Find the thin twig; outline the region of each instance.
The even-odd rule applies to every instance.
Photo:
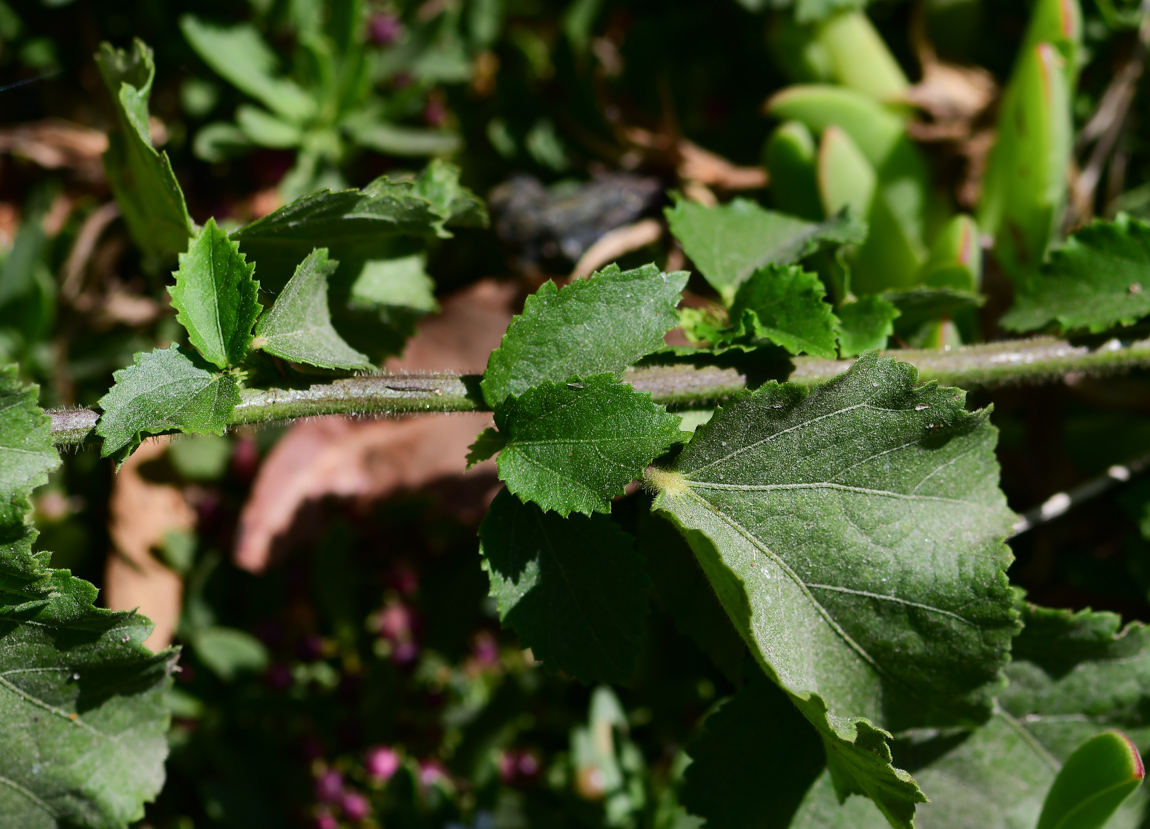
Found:
[[[1104,473],[1068,491],[1056,493],[1041,504],[1025,512],[1015,524],[1010,537],[1014,537],[1038,525],[1051,521],[1083,503],[1099,496],[1150,468],[1150,453],[1146,453],[1124,464],[1113,465]]]
[[[305,389],[248,389],[241,391],[241,401],[234,411],[232,425],[279,422],[297,418],[328,415],[379,416],[490,410],[479,387],[480,375],[431,374],[367,375],[317,384]],[[1150,368],[1150,339],[1126,340],[1111,339],[1101,344],[1078,344],[1047,337],[971,346],[952,350],[893,350],[884,355],[916,365],[921,380],[962,387],[1049,383],[1072,373],[1112,374],[1138,367]],[[650,392],[654,401],[675,409],[716,406],[748,385],[746,376],[733,368],[674,363],[630,369],[624,378],[638,390]],[[787,375],[785,362],[757,367],[764,370],[775,369],[775,377],[806,386],[821,383],[845,372],[854,361],[798,357]],[[95,411],[83,409],[51,411],[53,439],[57,445],[77,445],[90,438],[99,416]]]

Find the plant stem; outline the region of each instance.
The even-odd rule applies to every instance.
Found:
[[[337,414],[363,416],[394,415],[434,412],[491,411],[482,398],[478,375],[435,374],[373,375],[342,379],[301,389],[244,389],[232,420],[234,425],[269,423],[304,417]],[[1138,367],[1150,367],[1150,339],[1121,341],[1113,338],[1099,345],[1076,344],[1053,338],[1033,338],[966,347],[949,351],[927,350],[894,350],[885,355],[917,366],[922,380],[963,387],[1050,382],[1072,373],[1115,373]],[[746,375],[732,368],[675,364],[629,369],[624,378],[639,391],[650,392],[656,402],[678,409],[715,406],[748,385]],[[83,410],[52,410],[52,436],[57,445],[77,445],[90,437],[98,416],[95,411]],[[798,357],[787,380],[804,385],[820,384],[846,371],[853,361]]]

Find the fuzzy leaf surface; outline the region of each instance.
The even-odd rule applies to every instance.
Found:
[[[155,797],[163,783],[169,718],[162,696],[176,655],[171,651],[154,655],[142,645],[152,624],[134,613],[113,612],[93,607],[97,591],[89,583],[47,566],[50,553],[31,553],[35,532],[26,522],[30,508],[29,495],[60,464],[50,436],[50,420],[36,406],[36,390],[19,386],[14,367],[0,372],[0,491],[4,499],[0,517],[0,746],[0,826],[4,829],[46,829],[123,827],[143,816],[143,803]]]
[[[240,399],[236,383],[229,375],[219,373],[187,355],[174,344],[168,348],[135,354],[134,365],[114,372],[115,386],[98,402],[103,413],[96,427],[96,433],[104,438],[102,456],[114,455],[121,459],[131,452],[146,435],[176,430],[191,433],[221,435],[229,424],[232,411]]]
[[[730,312],[732,320],[740,320],[756,339],[765,339],[781,346],[794,355],[806,353],[830,359],[836,358],[839,323],[830,305],[824,301],[826,292],[818,276],[795,266],[770,265],[755,272],[739,289]]]
[[[710,208],[683,200],[665,211],[672,232],[703,275],[729,306],[740,285],[759,269],[771,264],[791,264],[814,252],[821,246],[863,242],[866,236],[866,225],[846,213],[841,213],[819,224],[762,208],[747,199],[734,199],[730,203]]]
[[[663,335],[678,324],[676,306],[689,274],[684,272],[662,273],[652,264],[625,272],[613,264],[585,279],[577,280],[560,290],[550,281],[526,300],[523,312],[511,321],[500,347],[491,354],[481,387],[488,403],[495,407],[510,395],[518,395],[544,381],[562,382],[572,377],[619,372],[634,362],[664,346]]]
[[[1131,325],[1150,314],[1150,224],[1122,214],[1114,221],[1097,221],[1073,234],[1064,247],[1053,253],[1042,274],[1030,280],[1018,297],[1014,306],[1002,319],[1003,327],[1019,332],[1038,330],[1054,323],[1063,331],[1086,331],[1097,333],[1119,326]]]
[[[915,825],[921,829],[1032,829],[1037,825],[1048,793],[1063,763],[1086,741],[1114,727],[1128,735],[1144,756],[1150,748],[1150,730],[1143,713],[1150,704],[1150,629],[1138,622],[1123,629],[1118,615],[1087,610],[1078,613],[1028,606],[1023,611],[1024,630],[1016,639],[1013,660],[1006,670],[1009,683],[992,718],[978,728],[916,733],[895,743],[896,760],[913,772],[932,802],[919,808]],[[798,829],[885,829],[886,823],[863,803],[849,800],[840,808],[825,775],[812,788],[792,825]],[[1150,799],[1143,788],[1127,799],[1106,825],[1107,829],[1137,829],[1142,826]]]
[[[612,498],[623,494],[626,484],[641,477],[645,466],[683,438],[676,417],[652,402],[650,394],[637,392],[628,385],[618,383],[612,373],[566,383],[542,383],[518,397],[509,397],[495,411],[495,423],[505,442],[498,457],[499,476],[515,496],[566,516],[570,513],[610,512]]]
[[[463,227],[487,227],[489,220],[486,208],[481,199],[460,183],[460,168],[439,159],[433,159],[414,181],[414,192],[428,200],[434,212],[447,224]]]
[[[327,249],[321,248],[311,253],[300,265],[273,305],[257,323],[256,334],[261,350],[290,361],[333,369],[369,368],[371,364],[367,356],[351,348],[332,327],[328,303],[328,279],[339,263],[329,259]]]
[[[520,501],[505,489],[498,494],[480,527],[481,553],[504,626],[514,629],[522,642],[550,671],[563,671],[583,681],[629,682],[636,668],[644,620],[648,607],[648,582],[631,537],[603,515],[561,517]]]
[[[672,469],[649,478],[662,491],[656,502],[684,531],[721,601],[760,663],[823,734],[837,792],[865,791],[895,825],[908,826],[921,795],[910,778],[889,765],[888,735],[871,723],[894,729],[975,722],[989,715],[994,686],[1006,661],[1016,621],[1005,571],[1012,557],[1003,542],[1013,518],[998,487],[994,431],[984,414],[965,411],[963,391],[919,386],[915,369],[868,353],[844,375],[809,392],[773,383],[736,399],[698,430]]]
[[[258,295],[259,284],[253,277],[255,265],[247,263],[237,244],[210,218],[190,244],[187,251],[179,255],[179,268],[175,273],[176,284],[169,289],[173,305],[177,310],[177,319],[188,332],[190,341],[205,359],[222,369],[239,365],[243,360],[252,341],[252,327],[261,311]]]
[[[167,154],[156,151],[150,137],[148,104],[155,73],[153,51],[137,38],[130,51],[115,49],[105,42],[96,56],[96,63],[112,97],[121,130],[109,136],[109,146],[103,157],[108,182],[135,242],[146,252],[171,255],[184,250],[194,230],[182,191],[176,179]]]

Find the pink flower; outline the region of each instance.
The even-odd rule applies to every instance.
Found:
[[[372,779],[381,782],[387,782],[399,769],[401,762],[399,754],[392,748],[384,746],[377,746],[368,750],[365,759],[365,767],[368,774]]]
[[[348,820],[354,822],[359,822],[365,819],[370,813],[370,804],[367,798],[356,792],[349,791],[344,792],[340,800],[340,808],[343,815]]]
[[[329,769],[319,773],[314,782],[314,793],[317,800],[321,802],[333,802],[339,799],[343,791],[343,778],[339,771]]]

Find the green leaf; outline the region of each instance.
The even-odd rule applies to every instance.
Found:
[[[673,525],[658,514],[642,510],[637,531],[637,549],[646,562],[646,570],[653,583],[655,595],[660,605],[676,624],[736,687],[743,685],[744,665],[750,666],[747,648],[712,590],[699,588],[704,576],[691,548]]]
[[[1127,736],[1116,730],[1108,730],[1086,741],[1069,757],[1058,774],[1046,798],[1037,829],[1101,829],[1124,800],[1140,786],[1145,775],[1143,763],[1138,751]]]
[[[435,296],[435,283],[426,271],[426,253],[420,252],[408,255],[370,261],[365,263],[351,286],[347,306],[353,310],[367,310],[388,307],[408,308],[425,313],[432,313],[439,309]]]
[[[740,285],[756,271],[768,265],[793,263],[826,245],[838,245],[861,242],[866,236],[866,225],[845,214],[835,216],[821,223],[816,223],[761,208],[752,201],[740,198],[720,206],[710,208],[680,199],[674,207],[665,211],[673,234],[703,275],[729,305]]]
[[[549,281],[526,301],[523,312],[512,320],[499,348],[491,354],[481,387],[488,403],[496,407],[509,395],[519,395],[538,383],[619,371],[664,346],[663,335],[679,322],[675,309],[689,274],[682,272],[663,274],[653,264],[624,272],[612,265],[583,280],[576,280],[561,290]]]
[[[896,306],[881,297],[872,295],[863,297],[839,307],[838,312],[840,323],[840,350],[843,357],[856,356],[868,350],[885,348],[889,338],[894,332],[893,322],[901,313]]]
[[[795,0],[794,11],[796,19],[801,23],[810,23],[819,21],[843,11],[864,8],[869,0]]]
[[[506,444],[506,436],[493,428],[486,428],[469,448],[469,452],[467,456],[467,463],[468,469],[475,465],[496,455]]]
[[[267,290],[278,291],[285,285],[299,263],[316,248],[327,247],[333,259],[342,263],[340,280],[351,285],[369,261],[392,258],[396,236],[448,236],[442,225],[452,217],[444,217],[437,206],[417,192],[413,181],[392,181],[383,176],[361,190],[323,191],[302,197],[259,220],[243,227],[232,234],[251,260],[259,263],[262,285]]]
[[[155,72],[152,50],[137,38],[130,52],[113,48],[107,43],[102,44],[96,58],[97,65],[114,102],[121,130],[109,136],[109,146],[103,157],[108,182],[136,244],[146,252],[157,254],[174,254],[184,250],[193,232],[193,223],[188,213],[185,200],[166,153],[160,153],[153,147],[150,134],[148,104]]]
[[[443,130],[399,125],[380,120],[379,116],[372,112],[371,116],[345,120],[342,125],[349,133],[353,141],[359,145],[392,156],[409,157],[453,154],[463,146],[462,138],[456,133]]]
[[[1037,825],[1046,799],[1060,769],[1083,743],[1110,729],[1122,729],[1144,753],[1150,746],[1150,729],[1143,715],[1150,703],[1150,628],[1135,622],[1123,630],[1116,614],[1054,610],[1027,605],[1023,610],[1024,631],[1015,639],[1013,660],[1006,670],[1009,682],[991,719],[978,728],[913,732],[896,742],[896,759],[915,775],[932,802],[918,809],[917,829],[1028,829]],[[886,829],[886,822],[851,800],[839,808],[826,776],[811,789],[793,825],[797,829]],[[1144,790],[1128,798],[1106,825],[1109,829],[1140,829],[1148,800]]]
[[[14,366],[0,372],[0,598],[0,782],[0,824],[23,829],[62,829],[66,827],[120,827],[143,817],[143,803],[156,797],[163,783],[169,721],[163,695],[176,657],[172,650],[154,655],[141,644],[151,630],[151,622],[135,613],[113,612],[94,607],[95,587],[47,564],[50,554],[30,551],[37,532],[27,525],[30,491],[47,480],[47,472],[60,465],[50,434],[50,420],[36,406],[36,389],[20,387]]]
[[[514,629],[522,642],[549,670],[565,672],[585,682],[598,681],[628,684],[635,670],[647,607],[647,581],[631,537],[603,515],[562,517],[516,499],[505,489],[498,494],[480,527],[481,554],[504,625]]]
[[[1004,570],[1012,558],[1002,541],[1014,520],[997,485],[996,434],[984,414],[965,411],[963,391],[918,385],[914,368],[871,353],[860,358],[845,375],[811,391],[772,383],[736,399],[698,430],[671,470],[650,472],[647,480],[661,492],[655,504],[682,528],[725,608],[759,661],[824,736],[837,792],[865,791],[896,825],[908,825],[921,795],[910,778],[889,766],[888,736],[869,721],[894,729],[975,722],[989,714],[994,685],[1007,658],[1016,618]]]
[[[1097,333],[1119,326],[1130,325],[1150,314],[1150,223],[1121,214],[1115,221],[1097,221],[1073,234],[1063,248],[1053,253],[1041,276],[1031,280],[1018,297],[1014,306],[1002,319],[1003,328],[1018,332],[1034,331],[1055,322],[1062,331],[1086,331]]]
[[[191,14],[184,14],[179,21],[181,30],[192,49],[212,70],[243,92],[257,99],[267,107],[290,121],[300,123],[315,115],[316,103],[307,93],[291,80],[278,74],[279,59],[254,27],[248,24],[225,27],[203,21]]]
[[[612,373],[564,383],[541,383],[520,396],[511,396],[495,409],[495,423],[504,441],[498,460],[499,477],[516,496],[566,517],[570,513],[610,512],[612,498],[623,494],[626,484],[641,477],[646,465],[682,439],[677,417],[652,402],[650,394],[637,392],[628,385],[618,383]]]
[[[1070,94],[1063,60],[1053,45],[1040,43],[1021,55],[1000,104],[996,141],[988,157],[978,217],[979,229],[995,237],[994,257],[1011,278],[1022,288],[1037,275],[1061,217],[1067,189],[1066,177],[1074,140]]]
[[[484,203],[471,191],[460,184],[460,169],[456,166],[435,158],[431,161],[415,180],[414,192],[430,201],[433,211],[447,223],[463,227],[486,228],[489,221]]]
[[[820,738],[783,692],[759,672],[738,694],[705,720],[702,733],[687,746],[693,763],[687,768],[681,800],[691,813],[707,818],[707,827],[741,827],[745,829],[786,829],[812,783],[826,767],[826,758]],[[769,795],[765,797],[764,784],[769,783]]]
[[[237,244],[210,218],[179,258],[179,268],[174,274],[177,283],[169,289],[178,320],[188,332],[190,341],[205,359],[222,369],[238,365],[243,361],[252,342],[252,327],[262,310],[257,297],[259,284],[252,276],[256,265],[247,263]]]
[[[747,315],[755,337],[768,340],[783,347],[791,354],[807,353],[830,359],[837,357],[838,321],[830,305],[824,301],[825,290],[818,276],[797,266],[770,265],[755,272],[736,294],[731,310],[731,319],[742,321]]]
[[[311,253],[298,267],[295,274],[257,325],[255,347],[289,361],[333,369],[371,368],[371,363],[366,356],[351,348],[332,327],[328,303],[328,279],[339,263],[328,259],[328,250],[321,248]]]
[[[134,365],[114,373],[115,386],[98,402],[103,413],[96,427],[96,433],[104,438],[102,456],[116,455],[118,460],[125,458],[146,435],[176,430],[188,433],[221,435],[229,424],[232,412],[239,399],[236,383],[229,375],[217,373],[181,352],[174,343],[170,348],[135,354]]]

